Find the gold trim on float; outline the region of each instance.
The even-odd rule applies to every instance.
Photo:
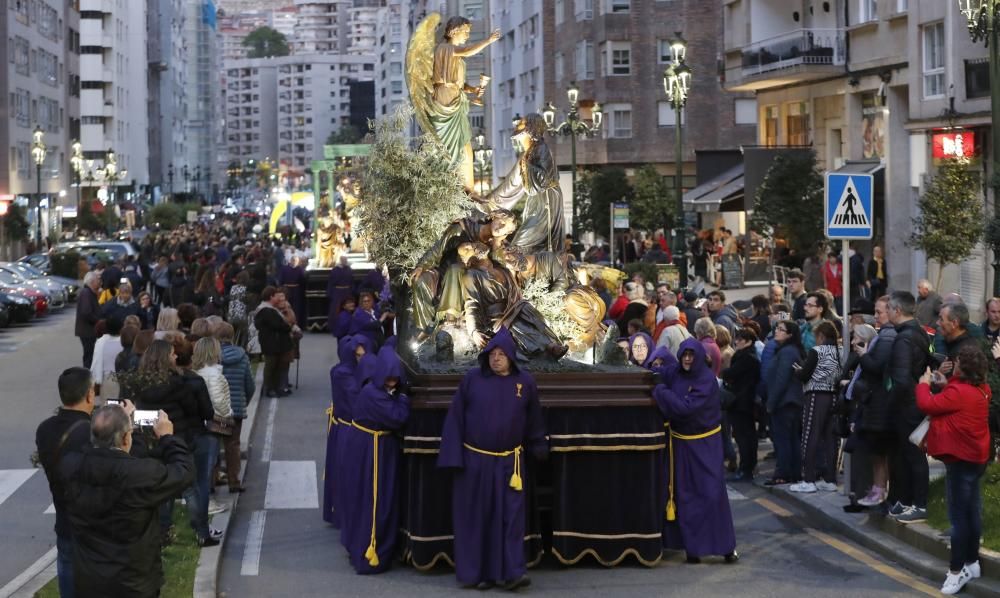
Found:
[[[431,449],[409,448],[404,448],[403,451],[404,454],[439,454],[440,450],[438,449]]]
[[[435,567],[438,563],[442,559],[453,568],[455,568],[455,563],[445,552],[440,552],[435,554],[429,563],[425,565],[420,565],[413,561],[412,554],[409,555],[408,561],[411,566],[418,571],[425,572],[430,570]]]
[[[402,441],[414,441],[421,442],[440,441],[442,437],[436,437],[414,436],[404,436]]]
[[[640,438],[665,437],[665,432],[653,432],[651,433],[620,433],[598,434],[585,434],[550,435],[549,439],[564,439],[587,438]]]
[[[599,534],[590,534],[568,531],[553,531],[553,536],[572,537],[606,540],[615,540],[635,538],[638,539],[650,539],[662,537],[662,532],[647,534],[632,533],[607,535]]]
[[[641,564],[647,567],[654,567],[662,560],[662,550],[655,560],[647,560],[642,557],[637,550],[633,548],[629,548],[623,551],[620,556],[611,561],[606,561],[601,558],[594,549],[590,548],[585,549],[572,559],[567,559],[561,555],[556,547],[552,547],[552,553],[561,564],[566,565],[574,565],[587,556],[591,556],[601,565],[607,567],[613,567],[618,565],[626,558],[630,555],[634,556]]]
[[[633,451],[651,451],[665,449],[667,444],[648,445],[635,445],[631,446],[627,445],[611,446],[588,445],[561,447],[550,447],[550,452],[575,452],[579,451],[598,452]]]

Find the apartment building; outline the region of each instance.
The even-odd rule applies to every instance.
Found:
[[[990,113],[987,50],[969,39],[965,19],[955,3],[930,0],[833,0],[724,0],[725,85],[732,91],[755,91],[759,106],[758,144],[769,147],[808,146],[816,149],[821,169],[872,173],[875,177],[874,240],[858,246],[867,258],[874,243],[886,247],[893,288],[913,289],[918,279],[937,272],[921,253],[906,246],[916,214],[916,201],[925,187],[943,147],[955,148],[956,135],[966,146],[972,144],[970,167],[986,176]],[[971,260],[945,270],[944,287],[961,292],[973,310],[982,307],[992,281],[984,249],[979,248]],[[768,161],[754,161],[747,152],[746,178],[761,178]]]
[[[0,95],[7,103],[6,116],[0,120],[0,157],[7,166],[0,170],[0,195],[14,195],[20,205],[28,207],[37,190],[36,166],[31,154],[32,134],[37,125],[43,130],[47,153],[41,171],[41,192],[56,200],[60,191],[68,190],[71,179],[68,160],[70,139],[80,131],[68,107],[71,102],[78,104],[79,84],[75,74],[78,70],[78,13],[62,1],[51,0],[31,2],[24,0],[9,0],[0,14],[0,30],[5,32],[6,44],[0,43],[3,62],[8,65],[0,79]],[[49,230],[48,219],[43,215],[43,235]],[[35,227],[35,215],[31,212],[29,219]]]
[[[244,163],[250,159],[260,160],[266,157],[274,159],[278,154],[277,122],[278,114],[276,109],[278,89],[277,82],[278,65],[274,59],[259,58],[226,61],[221,91],[226,145],[226,164],[233,161]]]
[[[119,170],[128,170],[127,180],[121,183],[126,186],[133,180],[144,183],[148,180],[149,139],[148,88],[146,83],[148,64],[145,30],[147,26],[146,3],[123,0],[80,0],[80,40],[81,114],[80,139],[85,159],[95,160],[95,168],[101,167],[108,148],[115,150]]]
[[[410,36],[416,24],[412,23],[411,2],[407,0],[388,0],[376,15],[376,38],[375,109],[376,116],[383,116],[390,113],[400,104],[408,101],[405,79],[405,55]]]

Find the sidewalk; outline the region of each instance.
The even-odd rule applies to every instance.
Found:
[[[840,492],[819,492],[808,494],[788,492],[788,486],[770,487],[762,485],[766,477],[760,475],[753,484],[797,506],[819,525],[843,536],[863,547],[895,561],[910,570],[936,583],[943,583],[949,560],[949,541],[938,531],[923,523],[901,524],[890,518],[869,510],[858,513],[846,513],[843,508],[850,500]],[[1000,598],[1000,553],[982,549],[980,556],[983,577],[970,581],[963,590],[965,594],[982,598]]]

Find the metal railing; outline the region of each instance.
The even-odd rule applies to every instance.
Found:
[[[846,58],[846,31],[842,29],[800,29],[754,43],[744,48],[742,52],[742,73],[744,77],[752,76],[802,65],[844,65]]]

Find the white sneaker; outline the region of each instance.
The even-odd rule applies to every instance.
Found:
[[[228,506],[217,502],[213,499],[210,499],[208,507],[208,515],[215,515],[224,512],[228,510]]]
[[[868,495],[858,501],[858,504],[865,507],[873,507],[882,503],[885,499],[885,494],[883,489],[878,487],[873,486]]]
[[[978,560],[973,563],[964,565],[964,569],[969,573],[970,578],[981,578],[981,568]]]
[[[799,493],[815,493],[817,490],[817,485],[810,482],[802,481],[797,483],[790,486],[788,491]]]
[[[830,492],[834,492],[838,490],[837,484],[821,480],[815,483],[815,486],[818,490]]]
[[[958,593],[971,579],[968,569],[964,566],[963,569],[957,574],[949,572],[946,577],[946,579],[940,590],[942,594],[951,595]]]

